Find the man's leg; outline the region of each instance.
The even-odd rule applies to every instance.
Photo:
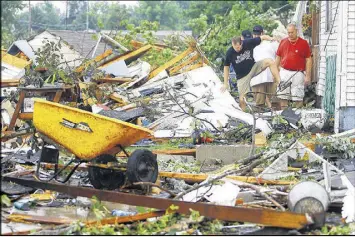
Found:
[[[291,93],[291,89],[290,86],[289,86],[280,91],[278,91],[277,94],[277,96],[280,100],[280,104],[281,110],[283,110],[288,107],[289,102]],[[286,83],[294,73],[294,72],[286,70],[282,68],[281,67],[280,73],[281,81],[282,83]],[[276,90],[277,92],[277,88]]]
[[[279,84],[281,80],[280,77],[279,71],[276,64],[274,60],[270,59],[265,59],[263,60],[262,61],[263,65],[263,69],[267,69],[265,68],[269,67],[274,79],[274,82],[278,84]]]
[[[268,107],[268,108],[272,108],[272,98],[276,95],[277,85],[276,83],[265,83],[266,87],[265,85],[266,94],[267,92],[266,98],[265,100]]]
[[[250,90],[250,77],[248,77],[249,73],[248,75],[238,80],[237,83],[239,95],[239,103],[240,107],[244,112],[246,109],[246,104],[244,100],[244,99],[246,95]]]
[[[254,92],[254,96],[256,104],[257,109],[261,109],[260,110],[265,107],[265,100],[266,84],[264,83],[260,84],[259,84],[252,87],[252,91]]]
[[[292,101],[296,103],[295,104],[296,108],[301,108],[303,105],[303,99],[305,94],[304,87],[304,81],[305,75],[301,72],[297,72],[292,79],[291,89]]]

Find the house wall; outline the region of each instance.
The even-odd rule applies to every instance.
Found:
[[[346,57],[347,65],[346,78],[347,78],[345,91],[346,93],[346,100],[342,100],[340,106],[355,106],[355,1],[348,1],[348,9],[347,32],[347,59]]]
[[[326,30],[326,1],[320,1],[320,50],[319,55],[320,59],[319,64],[319,78],[317,88],[317,95],[324,96],[325,91],[326,65],[326,57],[332,55],[337,54],[337,68],[336,72],[337,78],[337,86],[335,98],[335,131],[339,132],[355,128],[355,121],[354,117],[355,113],[355,1],[348,1],[344,2],[332,1],[332,15],[331,21],[332,23],[335,15],[333,30],[330,32]],[[341,40],[341,34],[343,38]]]
[[[326,30],[326,1],[321,1],[320,4],[321,5],[320,10],[320,34],[319,41],[320,39],[319,58],[319,78],[317,86],[317,95],[324,96],[325,89],[326,67],[326,57],[337,53],[337,34],[338,30],[339,8],[335,19],[333,28],[331,32]],[[332,1],[332,23],[339,1]],[[326,47],[325,49],[325,45],[327,45]]]

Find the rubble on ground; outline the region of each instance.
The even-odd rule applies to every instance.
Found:
[[[126,149],[130,154],[137,149],[143,148],[151,150],[157,155],[159,169],[158,180],[150,189],[143,184],[139,187],[123,186],[119,191],[167,199],[215,205],[216,210],[221,206],[254,208],[261,212],[269,210],[306,214],[316,228],[325,234],[336,228],[346,234],[354,234],[355,166],[355,130],[333,135],[327,133],[331,122],[325,111],[320,109],[289,109],[264,113],[249,113],[241,111],[236,99],[228,91],[220,93],[221,82],[214,68],[193,41],[187,43],[184,51],[174,51],[174,57],[158,65],[149,61],[151,51],[161,51],[168,46],[144,44],[134,41],[124,46],[110,38],[112,48],[89,60],[83,60],[82,56],[59,38],[48,35],[48,43],[38,36],[29,41],[15,42],[6,53],[2,51],[1,99],[1,125],[2,131],[1,154],[1,176],[25,177],[33,175],[46,138],[38,135],[32,124],[33,98],[41,98],[102,116],[116,119],[152,130],[155,134],[150,138],[139,141]],[[124,234],[228,234],[265,233],[278,224],[258,222],[254,224],[213,219],[200,215],[198,211],[191,209],[189,215],[179,214],[178,207],[172,206],[164,212],[139,206],[135,207],[109,202],[105,203],[96,198],[74,197],[63,193],[27,187],[2,180],[1,190],[2,220],[2,234],[31,234]],[[81,164],[68,183],[81,187],[92,187],[88,174],[89,165]],[[59,146],[59,166],[74,157],[69,151]],[[54,169],[44,169],[39,172],[40,177],[52,177]],[[57,58],[45,58],[55,49]],[[338,218],[336,224],[330,221],[332,214]],[[310,229],[302,229],[295,232],[309,233]],[[121,151],[119,160],[124,156]],[[280,234],[293,233],[289,231]]]

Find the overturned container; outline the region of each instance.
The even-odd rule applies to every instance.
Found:
[[[328,208],[330,203],[330,199],[329,195],[323,186],[316,182],[312,181],[304,181],[297,184],[293,187],[289,193],[288,198],[288,206],[290,211],[298,213],[306,213],[310,214],[313,218],[315,223],[314,222],[314,227],[322,227],[325,222],[325,213]]]

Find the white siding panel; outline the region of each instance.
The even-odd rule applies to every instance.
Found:
[[[355,93],[347,93],[347,98],[346,96],[347,100],[354,100],[355,100]],[[347,102],[348,102],[349,101],[347,101]]]
[[[355,94],[355,87],[347,85],[347,86],[346,90],[348,94],[353,93]]]

